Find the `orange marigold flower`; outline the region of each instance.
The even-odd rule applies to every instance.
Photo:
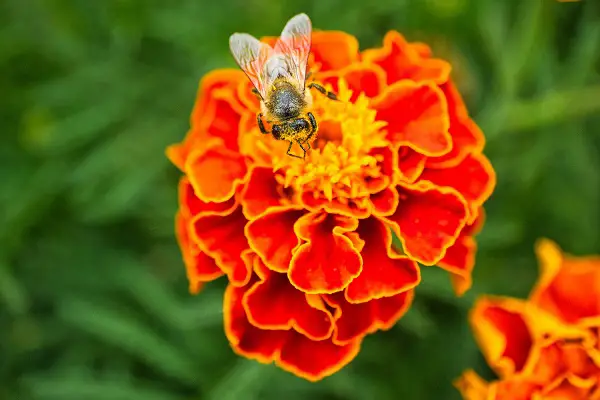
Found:
[[[357,39],[343,32],[313,32],[309,67],[315,79],[338,94],[338,102],[314,95],[314,112],[319,122],[319,132],[304,160],[286,156],[287,143],[261,135],[255,119],[260,106],[245,75],[240,70],[219,70],[208,74],[201,82],[188,134],[183,142],[169,147],[166,155],[184,173],[179,190],[180,209],[177,218],[177,233],[192,292],[198,292],[202,284],[225,274],[230,282],[224,298],[225,332],[236,353],[265,363],[275,362],[282,368],[310,380],[318,380],[337,371],[357,355],[363,337],[378,330],[390,328],[410,306],[414,287],[420,282],[419,264],[438,265],[451,273],[457,293],[468,290],[476,246],[473,238],[483,222],[482,206],[495,186],[495,172],[482,152],[485,138],[466,110],[465,104],[450,78],[450,64],[432,57],[430,49],[422,43],[409,43],[397,32],[388,33],[381,48],[359,51]],[[400,252],[392,248],[392,231],[400,238],[403,248]]]
[[[467,371],[456,383],[464,398],[470,400],[516,400],[547,399],[600,400],[600,257],[575,257],[566,255],[551,241],[545,239],[539,241],[536,248],[541,267],[541,275],[528,300],[508,298],[483,298],[478,301],[471,313],[471,323],[477,340],[488,363],[498,376],[498,380],[488,383],[472,371]]]

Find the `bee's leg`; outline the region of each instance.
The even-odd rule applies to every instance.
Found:
[[[258,113],[260,114],[257,114],[257,123],[262,134],[268,134],[271,133],[267,131],[262,120],[262,113]]]
[[[314,134],[317,130],[318,126],[317,122],[312,112],[308,112],[307,114],[312,131],[310,132]]]
[[[331,91],[327,91],[323,86],[314,82],[313,82],[308,85],[309,90],[313,88],[317,90],[324,95],[325,95],[330,99],[334,100],[338,100],[337,95]]]
[[[306,149],[302,146],[302,142],[301,144],[299,140],[298,142],[297,142],[300,147],[301,148],[303,152],[303,156],[301,157],[297,156],[300,158],[305,159],[306,154],[307,150],[308,149]],[[309,147],[310,149],[310,146]]]
[[[287,150],[286,154],[292,157],[301,158],[305,158],[291,153],[291,148],[293,144],[293,143],[291,140]],[[302,146],[300,146],[303,150]]]

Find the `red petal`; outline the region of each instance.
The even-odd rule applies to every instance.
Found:
[[[451,280],[455,293],[459,296],[463,295],[472,285],[472,281],[471,277],[472,271],[475,265],[475,256],[477,248],[475,240],[471,237],[461,235],[453,245],[448,248],[443,258],[439,261],[438,266],[452,273]]]
[[[368,97],[376,97],[386,85],[386,77],[385,73],[379,66],[372,64],[358,64],[352,64],[341,70],[322,73],[317,75],[318,80],[324,84],[331,84],[334,92],[338,92],[339,88],[338,84],[339,79],[343,79],[347,84],[349,89],[353,92],[350,101],[354,102],[362,92]]]
[[[433,81],[437,84],[441,84],[448,80],[451,68],[450,64],[444,60],[427,58],[421,57],[414,47],[408,44],[402,35],[395,31],[390,31],[385,35],[382,48],[372,49],[367,50],[362,53],[362,59],[367,62],[371,62],[380,66],[387,72],[387,83],[390,84],[405,79],[409,79],[418,82]]]
[[[501,377],[520,372],[523,368],[529,356],[533,342],[533,338],[523,314],[527,303],[514,299],[507,299],[481,298],[476,304],[470,315],[471,324],[480,346],[489,364]]]
[[[399,195],[397,191],[394,187],[389,187],[379,192],[371,195],[371,200],[373,207],[373,214],[379,216],[388,216],[394,213],[398,205],[399,199]]]
[[[197,294],[204,283],[217,279],[225,273],[216,265],[215,261],[200,250],[195,243],[190,240],[189,230],[191,225],[189,220],[184,217],[181,211],[176,214],[176,234],[184,263],[186,267],[186,271],[189,284],[189,291],[193,294]]]
[[[227,201],[221,203],[209,202],[205,202],[199,199],[194,192],[194,190],[188,178],[184,176],[180,179],[178,188],[180,209],[183,214],[186,218],[190,218],[201,212],[208,211],[224,211],[230,209],[235,204],[235,200],[233,197]]]
[[[206,202],[222,202],[231,198],[235,192],[236,189],[246,178],[247,169],[244,157],[237,152],[223,148],[221,140],[214,140],[201,150],[191,153],[186,162],[185,170],[194,189],[195,194],[202,200]]]
[[[266,212],[247,224],[245,233],[250,247],[258,254],[268,268],[278,272],[287,272],[290,266],[292,255],[292,250],[296,248],[300,242],[294,231],[294,225],[304,213],[303,209],[299,207],[294,207],[282,206],[278,207],[269,208]]]
[[[272,168],[264,167],[255,167],[250,172],[248,181],[241,195],[241,202],[245,216],[250,220],[261,214],[270,207],[274,207],[280,205],[280,200],[281,196],[278,191],[278,184],[275,178],[274,173]]]
[[[292,328],[313,340],[324,340],[331,336],[333,329],[333,318],[323,304],[319,309],[314,307],[307,301],[307,296],[319,296],[307,295],[293,287],[288,280],[287,275],[271,271],[264,267],[262,272],[266,272],[265,276],[247,291],[243,301],[249,321],[256,327],[267,330],[288,330]],[[256,256],[255,263],[263,263]],[[313,303],[317,299],[310,299]]]
[[[299,333],[291,331],[289,339],[282,348],[278,364],[284,369],[293,373],[310,381],[317,381],[333,374],[341,369],[355,358],[360,349],[360,341],[357,340],[343,346],[336,345],[329,340],[319,341],[312,341]]]
[[[397,145],[405,145],[426,156],[441,156],[451,151],[452,143],[449,131],[449,121],[447,113],[447,105],[441,90],[430,82],[417,84],[411,81],[401,81],[390,86],[379,96],[373,100],[372,106],[377,112],[377,119],[387,121],[388,140]]]
[[[474,221],[477,216],[477,212],[480,207],[489,197],[494,189],[496,181],[495,173],[491,165],[485,156],[478,154],[473,154],[468,156],[459,164],[452,168],[438,169],[427,169],[421,174],[421,179],[429,181],[437,186],[453,188],[459,192],[465,199],[468,203],[470,212],[469,218],[469,222]]]
[[[252,272],[246,265],[242,258],[242,252],[248,248],[248,244],[244,235],[244,228],[247,222],[240,208],[236,203],[231,209],[218,212],[204,212],[198,215],[194,222],[193,235],[197,243],[203,252],[214,258],[218,266],[227,273],[231,283],[237,285],[242,286],[248,283]]]
[[[229,285],[225,291],[223,308],[225,333],[232,347],[237,354],[264,363],[268,363],[273,362],[288,337],[288,331],[276,331],[262,330],[253,326],[248,320],[242,303],[242,299],[245,293],[246,288],[239,288]]]
[[[445,95],[448,106],[450,125],[449,132],[452,138],[453,146],[450,152],[440,157],[430,158],[427,162],[427,167],[436,168],[445,168],[454,166],[461,162],[469,153],[480,153],[483,149],[485,142],[484,137],[480,129],[477,125],[469,116],[465,105],[460,94],[452,82],[449,81],[440,87]]]
[[[292,258],[288,275],[291,283],[297,288],[307,293],[318,294],[335,292],[344,288],[362,271],[362,260],[360,255],[354,247],[353,242],[343,233],[353,231],[358,226],[358,221],[354,218],[324,213],[312,213],[299,218],[294,227],[297,236],[307,242],[298,247]]]
[[[320,64],[320,71],[333,70],[341,69],[353,63],[358,59],[359,53],[359,45],[357,39],[353,36],[340,31],[314,31],[312,37],[311,53],[313,54],[315,63]]]
[[[365,245],[361,253],[363,261],[362,273],[348,285],[345,294],[347,300],[352,303],[363,303],[375,299],[392,296],[408,290],[416,286],[420,280],[420,273],[417,264],[408,257],[396,254],[391,248],[392,239],[390,231],[384,223],[377,218],[373,217],[365,220],[361,220],[357,231],[361,238],[365,241]]]
[[[401,180],[405,182],[411,183],[417,180],[424,169],[427,159],[427,157],[419,153],[407,146],[399,146],[398,151],[398,169],[401,175]]]
[[[453,189],[439,188],[425,184],[410,186],[406,184],[398,187],[400,198],[399,206],[394,214],[388,218],[394,230],[401,240],[405,253],[416,261],[426,265],[435,265],[444,255],[448,247],[452,245],[465,225],[468,214],[467,206],[464,200]]]
[[[323,197],[316,197],[316,192],[312,191],[306,191],[301,194],[300,199],[305,208],[316,213],[323,209],[326,212],[334,214],[338,214],[352,218],[364,218],[368,217],[370,213],[369,204],[369,198],[365,196],[364,198],[333,198],[331,201]]]
[[[334,334],[334,342],[338,344],[343,345],[365,336],[378,330],[386,330],[391,328],[405,313],[409,308],[413,298],[413,291],[410,290],[391,297],[386,297],[369,301],[369,302],[357,304],[348,303],[341,293],[331,295],[327,295],[326,300],[330,305],[340,311],[339,319],[336,322],[336,330]]]

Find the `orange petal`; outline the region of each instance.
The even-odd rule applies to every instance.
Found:
[[[194,242],[190,240],[189,230],[191,226],[190,220],[184,217],[183,213],[180,210],[176,215],[176,235],[186,269],[187,276],[189,283],[189,291],[193,294],[197,294],[204,283],[215,280],[224,274],[222,270],[218,267],[213,259],[201,251]]]
[[[390,229],[379,219],[373,217],[365,220],[361,220],[357,231],[361,238],[365,241],[365,245],[361,253],[363,261],[362,272],[348,286],[345,293],[346,299],[351,303],[362,303],[381,298],[393,296],[413,288],[420,282],[420,272],[416,263],[408,257],[396,254],[391,248],[392,240]]]
[[[384,71],[377,65],[364,63],[357,63],[349,65],[343,69],[338,71],[330,71],[317,74],[317,79],[324,84],[330,84],[334,92],[338,92],[339,88],[338,84],[340,79],[344,79],[349,89],[353,92],[349,102],[354,102],[359,96],[362,93],[368,97],[376,97],[382,91],[386,84],[386,76]]]
[[[600,324],[600,257],[575,257],[562,254],[561,249],[550,240],[542,239],[536,245],[536,252],[540,263],[541,275],[530,297],[534,303],[558,316],[563,320],[569,323],[579,323],[587,319],[593,319]]]
[[[354,247],[352,240],[345,236],[344,233],[354,231],[358,225],[358,221],[354,218],[321,212],[308,214],[298,219],[294,227],[297,236],[306,242],[298,247],[292,258],[288,275],[291,283],[297,288],[307,293],[318,294],[333,293],[346,287],[362,271],[362,260],[360,255]]]
[[[440,87],[444,93],[448,106],[450,125],[449,131],[453,145],[451,151],[442,156],[428,159],[427,166],[433,168],[445,168],[454,166],[460,163],[468,154],[475,153],[480,153],[483,149],[485,143],[485,139],[480,129],[474,121],[469,116],[465,105],[460,94],[452,81],[449,81]]]
[[[249,289],[244,297],[243,302],[249,321],[258,328],[268,330],[286,330],[293,329],[312,340],[323,340],[329,338],[334,330],[333,317],[324,306],[316,308],[311,305],[307,299],[307,295],[293,287],[285,274],[273,272],[263,266],[264,275],[259,282],[255,284]],[[263,263],[256,256],[255,263]]]
[[[459,390],[464,400],[497,400],[493,397],[488,396],[489,390],[489,384],[481,378],[477,373],[472,370],[466,370],[461,377],[454,382],[454,386]]]
[[[411,305],[414,291],[410,290],[390,297],[385,297],[358,304],[349,303],[344,297],[343,293],[338,293],[326,296],[326,301],[330,306],[340,310],[339,317],[336,322],[337,327],[334,336],[334,342],[341,345],[349,343],[370,333],[380,330],[388,330],[404,315]]]
[[[452,147],[452,141],[449,132],[449,121],[446,101],[441,90],[430,82],[418,83],[410,81],[401,81],[390,86],[379,96],[373,100],[372,106],[377,112],[377,119],[387,122],[388,139],[394,144],[408,146],[419,153],[428,156],[440,156],[449,152]]]
[[[454,190],[427,185],[410,186],[406,184],[398,187],[400,198],[398,208],[394,214],[386,218],[402,243],[405,253],[416,261],[426,265],[434,265],[441,260],[450,246],[454,244],[465,224],[468,214],[467,206],[464,201]]]
[[[208,202],[222,202],[231,198],[235,192],[236,188],[246,179],[247,169],[244,157],[236,152],[222,147],[222,142],[216,140],[208,144],[206,148],[191,153],[185,165],[185,170],[197,196],[202,200]]]
[[[311,340],[299,333],[290,330],[290,337],[283,347],[277,364],[284,369],[293,373],[307,380],[315,382],[333,374],[341,369],[355,358],[360,349],[360,340],[354,341],[342,346],[334,344],[331,340],[315,341]]]
[[[294,231],[294,226],[299,219],[306,212],[300,207],[294,207],[282,206],[280,207],[272,207],[246,225],[245,233],[250,247],[258,254],[268,268],[274,271],[281,272],[287,272],[290,266],[292,255],[292,250],[296,248],[300,242]]]
[[[431,182],[436,186],[453,188],[459,192],[468,203],[470,212],[468,222],[473,222],[477,217],[478,210],[481,206],[490,196],[495,188],[496,180],[495,172],[486,157],[481,154],[470,154],[457,165],[453,167],[441,169],[436,169],[426,168],[421,175],[421,180]]]
[[[371,201],[373,210],[373,214],[379,216],[388,216],[393,214],[397,208],[399,201],[399,195],[397,190],[393,187],[389,187],[381,191],[370,196]]]
[[[448,248],[443,258],[438,262],[438,266],[452,273],[451,278],[452,285],[457,296],[461,296],[471,287],[472,283],[471,275],[475,264],[475,257],[477,246],[475,239],[471,237],[461,235],[452,246]]]
[[[526,303],[517,299],[505,298],[494,298],[484,297],[477,301],[470,315],[470,321],[477,341],[489,365],[502,377],[521,371],[524,367],[530,355],[534,339],[526,321],[525,312]]]
[[[269,208],[281,205],[281,196],[278,190],[278,184],[275,178],[272,168],[266,167],[255,167],[250,171],[248,180],[241,194],[241,202],[244,214],[250,221],[264,212]]]
[[[427,157],[407,146],[398,146],[398,169],[401,175],[400,179],[404,182],[412,183],[416,181],[423,171],[427,160]]]
[[[288,331],[266,330],[262,330],[252,325],[248,320],[242,302],[246,289],[229,285],[225,291],[223,304],[224,322],[225,333],[234,351],[238,354],[247,358],[256,360],[263,363],[270,363],[274,361],[283,345],[288,337]]]
[[[216,264],[227,273],[231,283],[238,286],[242,286],[248,283],[252,272],[248,267],[242,258],[242,252],[248,248],[248,244],[244,234],[244,228],[247,222],[238,204],[236,204],[228,210],[222,211],[209,211],[200,213],[194,220],[192,236],[202,251],[216,260]]]
[[[439,85],[447,81],[450,73],[451,67],[449,63],[443,60],[421,57],[414,47],[410,46],[401,34],[395,31],[390,31],[385,35],[382,48],[370,49],[363,51],[362,58],[364,61],[373,63],[383,68],[387,74],[387,83],[391,84],[398,81],[406,79],[412,80],[416,82],[432,81]]]
[[[341,69],[353,63],[358,59],[359,53],[359,45],[357,39],[353,36],[341,31],[314,31],[312,37],[312,42],[311,51],[314,56],[314,62],[320,64],[320,71],[335,70]]]

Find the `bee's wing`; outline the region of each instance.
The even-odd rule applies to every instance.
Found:
[[[251,82],[259,92],[263,99],[266,97],[266,92],[269,85],[264,66],[273,53],[273,49],[267,44],[261,42],[251,35],[244,33],[235,33],[230,36],[229,42],[230,44],[230,49],[234,58],[240,67],[248,77]]]
[[[274,50],[279,55],[283,55],[284,63],[289,73],[293,79],[297,81],[300,90],[304,90],[306,78],[308,58],[310,52],[312,27],[310,19],[306,14],[302,13],[291,18],[285,26],[278,41],[275,45]]]

